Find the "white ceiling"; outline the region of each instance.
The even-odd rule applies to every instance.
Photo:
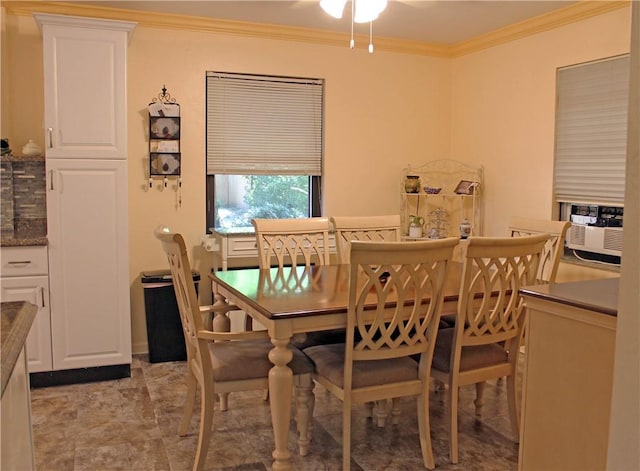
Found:
[[[418,40],[433,43],[452,44],[573,4],[577,1],[517,0],[390,0],[386,9],[373,24],[373,36]],[[73,2],[112,7],[233,20],[321,29],[346,33],[350,32],[351,2],[347,3],[343,19],[337,20],[326,14],[319,6],[319,0],[275,0],[254,1],[248,0],[180,1],[99,1]],[[355,33],[368,33],[368,24],[355,24]]]

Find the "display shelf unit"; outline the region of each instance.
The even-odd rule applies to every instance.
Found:
[[[471,225],[471,235],[482,235],[482,225],[481,194],[482,189],[483,171],[482,167],[473,167],[457,161],[448,159],[442,159],[428,162],[419,166],[409,166],[402,171],[401,193],[401,215],[403,236],[408,238],[408,230],[411,216],[421,217],[424,222],[423,238],[439,238],[460,236],[460,224],[465,218]],[[406,192],[405,181],[410,175],[419,177],[420,181],[419,191],[415,193]],[[439,193],[435,194],[426,192],[424,187],[435,188],[440,188]]]

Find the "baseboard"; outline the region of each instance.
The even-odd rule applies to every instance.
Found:
[[[34,388],[93,382],[126,378],[131,377],[130,364],[125,364],[121,365],[114,365],[98,367],[85,368],[44,372],[30,373],[30,386]]]

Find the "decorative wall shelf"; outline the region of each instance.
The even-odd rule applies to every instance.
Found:
[[[168,180],[173,178],[177,179],[176,190],[180,192],[182,183],[181,178],[181,160],[180,143],[181,129],[180,106],[168,92],[164,85],[160,94],[152,99],[148,107],[149,113],[149,178],[148,182],[149,188],[153,187],[154,179],[162,179],[164,188],[168,187]]]
[[[409,166],[402,171],[401,198],[401,213],[403,235],[407,236],[411,215],[424,219],[423,238],[441,238],[461,235],[460,226],[466,219],[471,225],[471,235],[482,235],[481,198],[483,171],[482,167],[475,168],[454,160],[443,159],[428,162],[420,166]],[[416,176],[420,183],[416,185]]]

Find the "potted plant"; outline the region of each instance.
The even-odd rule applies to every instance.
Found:
[[[422,237],[423,233],[424,222],[424,218],[416,215],[409,215],[409,237],[416,238]]]

